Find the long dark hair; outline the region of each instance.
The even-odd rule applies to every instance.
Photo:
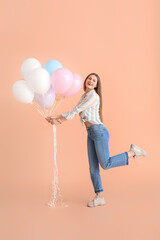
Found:
[[[95,75],[97,78],[97,86],[94,88],[97,93],[98,94],[100,98],[100,102],[99,113],[101,122],[103,122],[102,109],[102,95],[101,84],[101,80],[98,74],[94,73],[91,73],[85,78],[83,86],[84,92],[86,89],[86,81],[89,77],[91,75]]]

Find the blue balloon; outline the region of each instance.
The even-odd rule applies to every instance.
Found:
[[[50,60],[48,61],[47,61],[43,68],[47,70],[49,73],[51,77],[53,73],[53,72],[59,68],[62,68],[63,67],[61,63],[56,60]]]

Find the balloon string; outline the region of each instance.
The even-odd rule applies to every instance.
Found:
[[[43,112],[41,108],[40,110],[40,107],[35,100],[35,99],[33,100],[31,104],[35,107],[38,112],[45,118],[52,115],[53,113],[61,103],[63,99],[62,97],[59,101],[55,100],[50,109],[45,109],[43,106]]]
[[[53,128],[53,135],[54,139],[53,137],[54,149],[54,178],[52,182],[52,188],[51,201],[52,202],[48,203],[48,206],[52,207],[56,207],[56,203],[58,200],[59,197],[61,201],[61,206],[69,207],[67,206],[69,205],[66,205],[63,201],[63,200],[60,189],[58,185],[58,170],[56,158],[57,149],[56,134],[56,127],[54,123]]]
[[[56,133],[56,126],[57,125],[53,124],[53,134],[54,150],[54,177],[52,183],[52,187],[51,202],[47,204],[49,205],[47,206],[54,207],[52,206],[56,207],[56,202],[58,202],[58,198],[60,198],[61,204],[61,206],[68,207],[68,205],[63,202],[62,194],[61,193],[58,183],[59,182],[58,179],[58,170],[56,158],[57,150]],[[54,103],[55,103],[50,110],[50,114],[53,114],[62,101],[62,99],[59,101],[55,101]],[[56,102],[58,102],[58,103],[54,109],[53,111],[53,108],[55,106]]]
[[[42,112],[39,108],[38,104],[34,101],[33,100],[32,105],[35,107],[33,108],[37,108],[36,109],[45,119],[46,115],[43,113],[45,112]]]
[[[48,115],[48,109],[45,108],[43,104],[43,108],[44,116],[47,117]],[[44,94],[42,95],[43,101],[44,103]],[[46,113],[47,111],[47,115]]]
[[[54,114],[53,113],[53,111],[54,113],[57,108],[61,103],[63,99],[62,99],[58,101],[54,101],[57,102],[58,102],[54,110],[53,109],[52,107],[50,110],[50,115]],[[56,103],[55,102],[55,104],[56,104]]]
[[[51,107],[49,111],[49,116],[50,116],[53,110],[55,105],[56,105],[56,100],[55,100]]]

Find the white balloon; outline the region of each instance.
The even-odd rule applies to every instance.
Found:
[[[29,85],[33,90],[35,92],[40,94],[44,94],[45,93],[49,90],[50,86],[50,75],[48,71],[43,68],[38,68],[36,69],[29,74],[26,80]]]
[[[22,63],[21,68],[21,73],[24,79],[26,79],[29,74],[34,70],[40,67],[41,67],[41,65],[39,61],[37,59],[33,58],[29,58],[27,59]]]
[[[23,103],[31,103],[34,97],[34,93],[29,86],[28,86],[26,81],[24,80],[19,80],[15,82],[12,87],[12,91],[15,98],[19,101]]]

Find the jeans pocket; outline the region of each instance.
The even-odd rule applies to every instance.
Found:
[[[107,128],[103,129],[104,134],[107,134],[108,138],[109,136],[109,132]]]

